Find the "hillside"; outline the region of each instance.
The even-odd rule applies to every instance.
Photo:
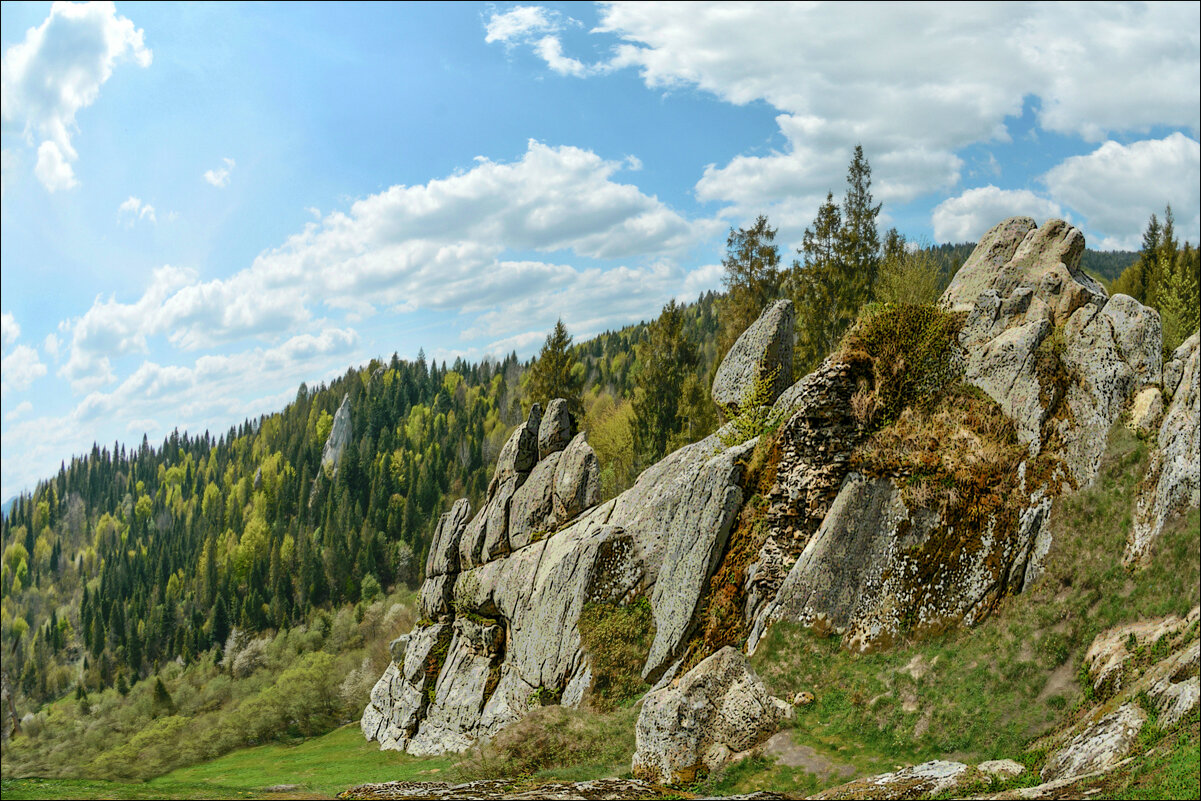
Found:
[[[792,306],[776,304],[725,353],[718,344],[720,297],[706,295],[655,320],[571,346],[560,385],[579,388],[579,410],[547,404],[539,361],[444,365],[378,361],[312,391],[304,386],[286,410],[213,437],[178,435],[131,453],[95,449],[17,503],[4,525],[5,669],[22,709],[61,699],[25,721],[26,732],[6,752],[6,771],[68,776],[146,777],[247,744],[322,733],[355,715],[381,671],[362,729],[404,747],[426,715],[444,716],[416,754],[471,749],[478,731],[493,734],[504,754],[461,763],[465,775],[491,775],[525,759],[524,709],[548,704],[549,724],[581,742],[517,772],[566,771],[567,777],[620,774],[634,744],[631,701],[655,684],[675,682],[727,645],[746,647],[772,693],[815,692],[826,738],[855,742],[866,720],[857,696],[895,695],[891,681],[849,690],[858,675],[852,662],[827,686],[782,655],[810,649],[798,623],[835,633],[854,651],[893,646],[866,675],[894,672],[905,662],[956,664],[988,643],[1014,598],[1034,610],[1039,577],[1062,557],[1035,542],[1069,540],[1052,499],[1123,459],[1123,494],[1142,483],[1147,455],[1119,437],[1106,453],[1079,439],[1082,422],[1105,438],[1137,386],[1147,385],[1153,350],[1113,344],[1101,363],[1125,365],[1111,396],[1079,395],[1079,370],[1096,370],[1096,355],[1079,358],[1045,333],[1023,346],[1038,354],[1037,382],[1061,381],[1030,426],[1030,395],[996,393],[996,372],[1016,363],[967,360],[967,384],[942,362],[963,342],[969,353],[1038,319],[1022,307],[983,324],[955,314],[870,306],[824,367],[792,385]],[[841,503],[852,509],[879,504],[910,510],[934,549],[887,566],[884,585],[849,576],[854,604],[794,573]],[[948,700],[918,720],[913,736],[861,746],[877,756],[843,763],[831,753],[812,764],[852,764],[856,774],[951,751],[976,759],[1014,753],[1029,737],[1068,721],[1072,697],[1046,705],[1018,738],[990,742],[985,728],[954,746],[945,736],[972,715],[955,694],[978,691],[981,677],[951,675],[938,689]],[[1172,532],[1196,530],[1196,519],[1151,514],[1144,556],[1183,546],[1180,590],[1156,592],[1108,619],[1116,625],[1145,615],[1188,614],[1195,558]],[[1004,529],[1014,542],[973,541],[975,567],[933,578],[937,594],[886,581],[958,553],[938,529]],[[1076,662],[1101,623],[1064,635],[1059,624],[1004,638],[1059,642],[1037,669],[1057,674]],[[730,770],[704,768],[710,790],[765,786],[772,760],[759,756]],[[428,643],[417,718],[390,706],[408,692],[410,651],[419,640]],[[668,380],[680,399],[657,431],[645,426],[649,387]],[[975,291],[980,260],[962,276],[949,269],[946,305]],[[691,379],[657,373],[664,352],[684,346]],[[272,686],[285,680],[320,703],[302,716]],[[1079,273],[1059,234],[1048,234],[1046,269],[1062,258],[1070,281]],[[718,434],[694,388],[710,384],[728,422]],[[905,700],[901,712],[868,714],[883,732],[905,726],[915,712]],[[1042,483],[1021,507],[1008,480],[1027,470]],[[480,692],[476,722],[439,700]],[[208,733],[192,754],[173,747],[184,724]],[[967,461],[941,446],[966,432],[980,453]],[[582,705],[602,713],[597,726],[583,728],[566,708]],[[1080,306],[1059,306],[1046,331],[1059,330]],[[976,637],[944,625],[955,618],[984,623]],[[824,661],[847,653],[832,640],[811,648]],[[567,501],[562,470],[574,457],[580,466]],[[865,541],[867,565],[898,558]],[[1145,313],[1130,306],[1123,326],[1147,326]],[[781,601],[808,581],[807,602]],[[510,586],[537,588],[530,597],[504,597]],[[635,631],[633,650],[610,650]],[[844,569],[818,556],[814,570]],[[414,636],[386,645],[416,621]],[[483,684],[455,686],[469,672]],[[1065,581],[1113,581],[1073,574]],[[844,500],[848,483],[863,499]],[[86,738],[77,721],[94,718]],[[926,445],[921,430],[941,432]]]

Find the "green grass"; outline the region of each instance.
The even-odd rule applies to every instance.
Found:
[[[211,761],[179,769],[144,783],[132,783],[63,779],[5,779],[3,785],[4,799],[39,798],[135,799],[158,798],[330,798],[354,785],[399,780],[457,780],[442,774],[453,768],[453,760],[445,758],[418,759],[398,752],[381,752],[375,744],[365,741],[357,725],[352,724],[293,746],[271,745],[239,750]],[[296,785],[298,790],[286,793],[264,793],[264,788],[276,785]]]
[[[829,759],[854,766],[861,776],[938,758],[974,763],[995,758],[1021,759],[1031,741],[1064,725],[1090,704],[1079,681],[1083,654],[1098,633],[1115,625],[1170,614],[1185,615],[1201,596],[1201,527],[1196,509],[1168,524],[1147,568],[1131,574],[1120,565],[1137,485],[1146,471],[1147,446],[1118,425],[1112,433],[1102,470],[1091,487],[1058,503],[1051,522],[1055,536],[1044,574],[1032,589],[1003,601],[996,614],[976,627],[901,643],[886,651],[856,655],[841,648],[838,640],[786,623],[774,625],[750,661],[773,693],[788,698],[801,689],[815,693],[816,703],[796,711],[795,738]],[[724,794],[774,788],[807,792],[840,782],[834,777],[823,783],[793,775],[792,770],[761,759],[738,764],[712,779],[707,791]],[[1174,769],[1161,765],[1153,773],[1166,781]],[[1162,788],[1152,780],[1152,796]]]

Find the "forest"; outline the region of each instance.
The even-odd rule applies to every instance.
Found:
[[[841,203],[830,193],[787,264],[766,216],[728,233],[723,293],[705,293],[691,303],[668,302],[652,320],[577,342],[560,320],[535,358],[523,362],[515,353],[481,362],[377,359],[319,387],[301,386],[286,409],[218,432],[173,432],[160,443],[104,444],[64,461],[57,474],[17,498],[0,524],[3,671],[25,737],[52,728],[60,741],[27,757],[44,772],[80,771],[88,764],[111,775],[142,776],[243,745],[323,732],[356,714],[387,658],[386,639],[410,625],[400,603],[419,583],[437,517],[461,496],[478,506],[500,448],[533,404],[564,396],[598,456],[603,498],[614,497],[662,455],[714,432],[721,416],[708,394],[716,364],[767,303],[781,296],[794,300],[797,321],[794,378],[819,365],[868,305],[934,303],[974,245],[909,242],[895,230],[878,232],[869,161],[857,147]],[[1190,243],[1178,243],[1171,208],[1150,218],[1139,253],[1085,253],[1083,267],[1110,287],[1160,310],[1168,352],[1198,327],[1199,253]],[[190,756],[172,752],[153,765],[112,756],[140,736],[172,742],[180,727],[203,718],[212,736]],[[323,464],[323,449],[344,397],[350,408],[351,436],[337,463]],[[300,710],[271,688],[284,678],[319,702]],[[74,726],[95,707],[111,731]]]

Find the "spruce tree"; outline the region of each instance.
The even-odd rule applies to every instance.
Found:
[[[583,408],[581,396],[583,377],[574,370],[576,362],[571,350],[572,338],[560,317],[546,339],[537,359],[530,369],[529,389],[530,401],[540,403],[544,409],[551,399],[561,398],[566,399],[570,415],[577,420],[582,418]]]
[[[737,339],[759,316],[767,305],[778,297],[784,279],[779,269],[780,255],[774,240],[778,229],[770,227],[766,216],[760,214],[752,226],[746,228],[730,229],[727,240],[727,254],[722,262],[725,272],[722,279],[727,291],[719,309],[720,327],[717,356],[718,364]]]

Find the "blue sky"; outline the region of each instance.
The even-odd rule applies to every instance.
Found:
[[[94,443],[158,441],[173,429],[214,432],[284,406],[302,380],[314,385],[379,355],[480,358],[513,350],[531,356],[559,315],[578,338],[653,316],[664,302],[718,287],[726,232],[766,212],[791,250],[829,189],[840,197],[851,149],[863,143],[887,224],[931,242],[971,240],[1005,216],[1064,217],[1081,226],[1093,248],[1135,248],[1149,214],[1171,202],[1183,238],[1201,240],[1201,53],[1199,4],[792,5],[788,4],[138,4],[4,3],[0,313],[3,320],[0,498],[27,488]]]

